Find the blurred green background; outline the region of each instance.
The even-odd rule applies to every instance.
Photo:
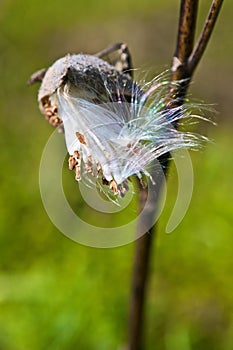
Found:
[[[44,349],[119,350],[127,341],[127,318],[134,244],[112,249],[96,249],[80,245],[68,239],[53,226],[44,210],[40,196],[38,181],[38,171],[42,151],[53,130],[44,120],[38,109],[36,98],[38,86],[27,87],[26,82],[33,71],[48,66],[63,54],[76,52],[94,53],[115,42],[122,41],[127,42],[133,56],[134,67],[142,69],[150,77],[168,68],[175,46],[179,1],[146,0],[90,1],[59,0],[42,2],[37,0],[0,0],[0,62],[1,82],[0,97],[1,163],[0,186],[0,350]],[[233,167],[232,156],[232,109],[233,43],[231,35],[232,29],[233,3],[228,1],[224,5],[214,33],[203,59],[197,70],[190,90],[194,98],[209,103],[216,103],[218,126],[202,125],[200,130],[216,141],[200,152],[192,153],[195,180],[193,198],[188,212],[181,224],[172,234],[165,234],[165,228],[176,197],[177,181],[174,166],[170,172],[166,205],[161,217],[157,239],[154,243],[148,299],[146,303],[145,349],[170,350],[233,350],[233,237],[232,222],[233,212],[232,195],[233,191],[232,180]],[[210,1],[201,1],[198,28],[203,24]],[[90,216],[89,210],[78,196],[76,202],[77,210],[85,217]],[[66,185],[72,190],[76,185],[73,174],[66,172]],[[93,214],[100,223],[104,219],[98,214]]]

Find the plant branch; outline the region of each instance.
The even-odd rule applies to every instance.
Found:
[[[195,33],[197,16],[198,6],[198,0],[181,0],[180,7],[180,12],[178,28],[176,48],[173,57],[171,67],[171,76],[170,80],[171,82],[168,94],[167,95],[167,108],[175,107],[183,104],[186,93],[190,83],[190,78],[191,78],[188,66],[189,57],[193,50]],[[174,82],[179,82],[175,85]],[[176,127],[178,125],[173,125]]]
[[[164,179],[164,175],[157,172],[155,167],[152,177],[157,175],[156,180],[156,191],[150,191],[150,195],[148,198],[148,189],[142,186],[138,179],[139,199],[139,211],[145,211],[142,220],[139,220],[137,231],[138,236],[145,231],[145,225],[152,228],[136,241],[135,246],[134,266],[133,270],[132,283],[129,317],[129,350],[137,350],[141,349],[142,339],[142,327],[144,318],[143,315],[147,283],[148,279],[150,259],[150,252],[152,248],[152,243],[155,235],[152,233],[154,221],[156,213],[155,207],[159,204],[160,193]]]
[[[129,336],[129,350],[137,350],[141,349],[142,338],[142,334],[141,330],[143,326],[144,315],[143,315],[145,299],[146,287],[147,281],[148,279],[150,250],[152,249],[152,239],[153,237],[152,232],[148,232],[136,241],[135,252],[134,266],[133,273],[133,285],[131,297],[132,299],[130,307]]]
[[[193,51],[197,15],[198,5],[198,0],[181,0],[180,7],[180,13],[177,40],[176,49],[173,58],[171,69],[171,82],[167,97],[167,108],[174,107],[174,105],[182,105],[193,73],[204,52],[209,39],[212,33],[223,0],[213,0],[212,6],[197,44]],[[148,280],[149,271],[149,263],[151,252],[152,239],[155,238],[157,226],[156,224],[142,237],[136,241],[136,245],[133,274],[131,299],[130,304],[129,327],[129,337],[128,350],[142,350],[142,338],[143,316],[146,292],[146,288]],[[154,216],[158,206],[163,181],[156,182],[156,193],[150,204],[148,213],[146,211],[146,218],[150,222]],[[145,204],[145,190],[140,188],[139,199],[140,207],[141,211]],[[169,154],[159,160],[163,163],[165,175],[167,174],[169,165]],[[140,232],[142,222],[140,221],[138,225],[138,232]],[[175,103],[170,101],[174,101],[175,96]],[[177,84],[172,83],[177,82]]]
[[[213,0],[212,4],[210,9],[202,32],[194,49],[189,58],[188,67],[188,69],[190,73],[190,75],[192,75],[202,56],[205,50],[212,33],[217,19],[223,2],[223,0]]]
[[[187,64],[190,55],[193,49],[195,33],[197,15],[198,5],[198,0],[181,0],[180,11],[176,49],[174,54],[173,59],[171,70],[172,72],[171,81],[176,81],[188,78]]]

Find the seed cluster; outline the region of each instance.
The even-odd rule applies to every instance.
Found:
[[[47,95],[41,102],[43,108],[42,109],[43,114],[44,114],[46,119],[52,126],[57,127],[62,124],[62,120],[59,118],[58,113],[58,108],[57,106],[52,104],[49,97]]]
[[[81,156],[79,151],[76,150],[69,158],[68,163],[70,171],[71,170],[75,170],[75,179],[78,181],[82,180],[81,179],[81,173],[87,174],[91,174],[93,177],[97,179],[97,178],[101,177],[102,181],[102,184],[105,185],[109,186],[109,189],[112,190],[113,194],[116,195],[120,194],[121,197],[124,197],[129,188],[128,185],[127,180],[126,180],[121,184],[120,185],[115,182],[117,181],[112,180],[108,181],[103,175],[101,166],[98,162],[97,165],[93,160],[92,156],[88,156],[88,158],[86,162],[84,162]],[[82,140],[84,145],[87,145],[84,136],[77,132],[79,141]],[[81,170],[83,166],[84,170]]]

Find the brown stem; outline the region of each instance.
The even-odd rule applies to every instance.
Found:
[[[148,277],[149,265],[150,251],[152,248],[152,240],[154,236],[152,233],[152,229],[151,229],[136,241],[135,254],[133,273],[132,287],[130,308],[129,321],[129,350],[141,350],[142,338],[143,313],[144,307],[146,288]],[[159,201],[160,193],[164,179],[162,172],[159,174],[154,166],[154,172],[151,177],[156,176],[156,182],[157,186],[155,191],[150,191],[150,195],[148,198],[148,190],[143,187],[138,180],[140,210],[144,211],[143,219],[138,222],[138,235],[145,231],[145,225],[153,228],[156,212],[155,208]]]
[[[223,2],[223,0],[213,0],[212,4],[207,17],[203,30],[193,51],[189,58],[188,67],[188,69],[191,75],[192,75],[202,56],[205,50],[209,40],[212,33],[218,16]]]
[[[174,106],[174,103],[169,103],[176,96],[175,105],[181,105],[184,100],[193,72],[202,56],[206,47],[208,41],[211,34],[223,0],[213,0],[209,15],[206,21],[203,31],[197,44],[193,51],[198,4],[198,0],[181,0],[179,23],[176,48],[171,68],[171,83],[170,88],[168,92],[168,108]],[[137,240],[136,245],[133,274],[129,321],[129,339],[128,350],[142,350],[142,337],[143,315],[148,277],[149,263],[153,235],[155,236],[157,225],[154,225],[144,236]],[[161,190],[162,182],[158,183],[156,180],[156,193],[146,214],[146,220],[151,221],[159,202],[159,197]],[[139,201],[141,209],[145,206],[145,190],[140,188]],[[165,175],[167,174],[169,163],[169,158],[165,156],[162,161],[165,166]],[[143,222],[139,222],[138,229],[139,233]],[[172,84],[178,81],[178,84]]]
[[[197,15],[198,5],[198,0],[181,0],[180,11],[176,49],[173,57],[171,69],[171,82],[169,91],[168,96],[168,108],[175,107],[175,105],[180,105],[183,103],[190,81],[191,76],[188,67],[188,63],[189,57],[193,49],[194,43],[195,32]],[[171,84],[176,81],[180,84]]]
[[[129,335],[129,350],[141,350],[142,339],[142,335],[141,328],[142,330],[144,316],[143,314],[145,298],[146,286],[148,275],[148,271],[150,252],[151,248],[153,236],[150,231],[136,241],[135,254],[134,266],[133,275],[133,281],[132,296],[131,294],[132,301],[130,307],[130,312]]]
[[[176,49],[173,58],[172,66],[171,68],[172,72],[171,81],[175,81],[187,78],[187,63],[190,55],[193,49],[195,32],[198,6],[198,0],[181,0],[180,11],[177,40]]]

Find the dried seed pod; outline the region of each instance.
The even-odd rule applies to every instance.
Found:
[[[131,100],[132,89],[135,88],[132,79],[126,74],[122,73],[110,64],[95,56],[79,54],[77,55],[72,55],[68,54],[68,55],[56,61],[46,72],[42,81],[38,96],[41,111],[45,114],[47,106],[51,107],[51,111],[57,110],[56,93],[57,89],[67,84],[69,85],[69,93],[75,96],[89,101],[108,102],[109,100],[118,101],[119,97],[123,98],[127,101]],[[108,92],[106,95],[106,85],[108,88]]]
[[[108,186],[109,190],[116,195],[124,196],[128,188],[127,180],[130,176],[135,174],[140,178],[143,173],[150,177],[147,167],[153,159],[178,148],[197,146],[201,138],[189,133],[183,133],[174,129],[172,124],[178,120],[191,116],[190,107],[186,105],[168,109],[166,103],[166,97],[169,81],[162,75],[145,84],[143,90],[132,78],[132,73],[130,65],[131,59],[127,58],[128,51],[125,44],[117,44],[112,47],[121,52],[121,62],[115,60],[113,65],[99,58],[111,54],[111,49],[104,50],[96,56],[79,54],[75,55],[68,55],[58,60],[44,72],[32,75],[30,82],[42,80],[38,95],[39,105],[42,112],[51,125],[63,127],[68,151],[70,155],[69,162],[69,169],[75,169],[77,181],[82,178],[91,176],[94,184],[98,180],[100,186]],[[148,107],[145,106],[148,100]]]

